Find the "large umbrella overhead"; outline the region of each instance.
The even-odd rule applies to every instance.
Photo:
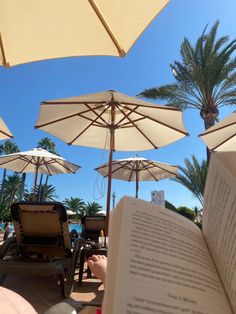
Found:
[[[167,178],[172,178],[178,176],[178,167],[167,164],[154,161],[139,157],[135,156],[137,157],[115,160],[112,161],[112,178],[113,178],[130,182],[135,180],[136,184],[136,198],[138,198],[139,181],[158,181]],[[109,169],[109,163],[106,163],[95,169],[97,171],[104,177],[108,177]]]
[[[108,230],[110,207],[111,183],[111,174],[113,155],[113,151],[117,150],[122,151],[136,151],[154,149],[167,145],[187,135],[182,118],[182,112],[177,108],[165,106],[160,106],[114,91],[108,91],[64,99],[58,99],[42,103],[39,116],[35,127],[43,130],[59,138],[69,144],[78,145],[106,149],[110,150],[109,159],[108,192],[107,193],[107,230]]]
[[[236,151],[236,111],[232,113],[224,119],[215,125],[211,127],[201,134],[199,136],[206,144],[211,151]]]
[[[0,17],[0,58],[2,65],[9,66],[38,60],[74,56],[102,55],[123,56],[127,53],[132,46],[145,29],[164,7],[168,4],[169,0],[102,0],[52,0],[48,1],[24,0],[12,0],[10,1],[5,1],[1,4]]]
[[[13,135],[12,134],[5,123],[0,116],[0,140],[8,139],[9,138],[13,138]]]
[[[15,171],[19,173],[28,172],[35,173],[34,186],[34,195],[35,193],[38,173],[49,175],[59,174],[66,173],[74,173],[81,167],[73,163],[67,161],[63,158],[57,155],[51,153],[41,148],[33,148],[32,150],[5,155],[0,156],[0,168],[3,168]]]

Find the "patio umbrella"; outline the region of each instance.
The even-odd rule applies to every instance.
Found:
[[[131,181],[136,181],[136,198],[138,198],[139,181],[158,181],[167,178],[176,177],[178,174],[178,167],[167,164],[154,161],[143,158],[136,156],[137,157],[116,160],[112,161],[112,178],[113,178],[130,182]],[[104,177],[108,177],[109,169],[109,162],[95,169],[98,172]]]
[[[169,0],[102,0],[52,0],[48,1],[24,0],[13,0],[9,1],[5,1],[1,4],[0,17],[1,24],[0,31],[0,58],[2,65],[8,66],[45,59],[58,58],[72,56],[107,55],[118,56],[124,56],[132,46],[145,29],[164,7],[168,4]]]
[[[32,150],[5,155],[0,156],[0,168],[3,168],[15,171],[19,173],[28,172],[35,173],[34,186],[34,195],[35,195],[37,179],[38,173],[49,175],[67,173],[74,173],[81,167],[77,165],[67,161],[63,158],[57,155],[51,153],[41,148],[33,148]]]
[[[206,144],[211,151],[236,151],[236,111],[232,113],[224,119],[215,125],[211,127],[201,134],[199,136]]]
[[[59,138],[69,144],[78,145],[106,149],[110,150],[109,159],[108,190],[107,195],[107,207],[106,211],[107,219],[107,230],[108,230],[110,207],[111,183],[111,174],[113,155],[113,151],[117,150],[122,151],[136,151],[154,149],[167,145],[187,135],[182,119],[182,112],[177,108],[165,106],[160,106],[114,91],[107,91],[98,93],[64,99],[60,99],[44,102],[41,105],[40,113],[35,126]]]
[[[0,116],[0,140],[8,139],[9,138],[13,138],[13,136],[9,129],[8,128],[5,123]]]
[[[76,212],[73,211],[69,209],[67,210],[66,211],[67,215],[70,216],[76,215]]]

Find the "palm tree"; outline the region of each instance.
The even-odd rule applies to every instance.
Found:
[[[181,61],[176,61],[170,65],[176,82],[172,84],[147,89],[140,93],[139,96],[152,99],[169,101],[168,105],[174,106],[183,109],[188,109],[190,108],[199,110],[201,118],[204,120],[205,130],[215,124],[221,107],[228,105],[236,105],[236,58],[232,56],[236,49],[236,40],[229,41],[229,36],[224,36],[217,39],[217,31],[219,24],[217,20],[207,35],[206,32],[206,27],[194,46],[193,47],[186,37],[182,43],[180,51]],[[207,156],[209,158],[209,151]]]
[[[203,205],[203,197],[205,184],[206,180],[207,170],[207,163],[204,159],[200,165],[199,163],[194,155],[192,155],[192,162],[188,159],[186,157],[185,162],[186,168],[179,166],[179,170],[180,169],[184,175],[180,174],[177,177],[172,179],[173,180],[183,185],[192,192],[194,196],[198,199],[201,204]]]
[[[86,206],[85,204],[85,209],[86,215],[92,216],[97,214],[102,210],[102,206],[96,202],[87,202]]]
[[[18,199],[21,182],[21,176],[18,174],[16,173],[12,175],[7,177],[5,180],[4,191],[4,197],[7,202],[9,208],[13,202]]]
[[[54,202],[58,198],[56,194],[56,188],[52,185],[48,185],[42,184],[44,185],[37,185],[35,195],[37,200],[43,202]],[[33,190],[30,192],[26,190],[25,189],[24,196],[24,200],[27,201],[35,201]]]
[[[3,143],[5,144],[1,144],[0,147],[0,155],[5,155],[15,153],[20,151],[18,147],[14,142],[8,140]],[[1,188],[0,199],[2,200],[4,188],[5,182],[7,171],[8,170],[4,169],[2,181]]]
[[[23,199],[25,187],[26,175],[25,171],[23,174],[22,172],[21,180],[21,184],[19,194],[19,200],[21,201]]]
[[[63,202],[65,206],[67,209],[71,209],[73,211],[77,214],[79,219],[84,216],[85,210],[85,203],[81,198],[75,197],[69,197],[71,198],[66,198]]]
[[[41,191],[40,195],[41,195],[40,201],[45,202],[55,201],[58,198],[56,194],[56,190],[55,186],[51,185],[43,184],[41,187],[37,186],[36,190],[36,194],[38,194],[40,190]]]
[[[54,154],[57,154],[56,149],[56,145],[50,138],[46,137],[45,137],[41,139],[38,143],[37,147],[44,149]]]

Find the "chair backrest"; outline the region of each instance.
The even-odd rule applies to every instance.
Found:
[[[57,202],[49,203],[21,202],[12,204],[11,209],[11,213],[13,221],[17,243],[28,252],[45,254],[51,256],[64,256],[70,254],[71,248],[66,209],[62,204]]]
[[[86,216],[82,217],[81,221],[82,227],[82,231],[81,235],[84,239],[89,240],[87,239],[98,241],[98,240],[100,233],[101,230],[105,231],[106,220],[106,216],[97,215],[95,216]]]

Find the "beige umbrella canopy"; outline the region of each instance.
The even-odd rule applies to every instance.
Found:
[[[13,138],[13,136],[9,129],[8,128],[5,123],[0,116],[0,140],[8,139],[9,138]]]
[[[34,195],[35,193],[38,173],[49,175],[59,174],[66,173],[74,173],[81,167],[77,165],[67,161],[63,158],[57,155],[51,153],[41,148],[35,148],[29,151],[21,152],[5,155],[0,156],[0,168],[3,168],[15,171],[20,173],[27,172],[35,173],[34,188]]]
[[[158,181],[167,178],[172,178],[178,176],[178,167],[167,164],[154,161],[139,157],[135,156],[137,157],[116,160],[112,161],[112,178],[127,181],[129,182],[134,181],[136,182],[136,198],[138,198],[139,181]],[[109,163],[107,163],[95,169],[98,172],[104,177],[108,177],[109,169]]]
[[[111,169],[114,150],[123,151],[135,151],[155,149],[171,143],[182,138],[188,134],[184,127],[182,119],[182,112],[176,108],[164,106],[160,106],[114,91],[107,91],[94,94],[86,95],[64,99],[58,99],[42,103],[39,116],[35,127],[43,130],[59,138],[65,142],[72,145],[79,145],[110,150],[109,161],[108,189],[107,198],[107,229],[109,220],[111,185]]]
[[[211,127],[201,134],[199,136],[206,144],[211,151],[236,151],[236,111],[234,111],[234,112],[221,121],[215,125]]]
[[[144,30],[163,8],[168,4],[169,0],[102,0],[52,0],[48,1],[24,0],[5,1],[1,6],[0,15],[0,57],[2,65],[9,66],[38,60],[74,56],[102,55],[123,56],[126,54]]]

